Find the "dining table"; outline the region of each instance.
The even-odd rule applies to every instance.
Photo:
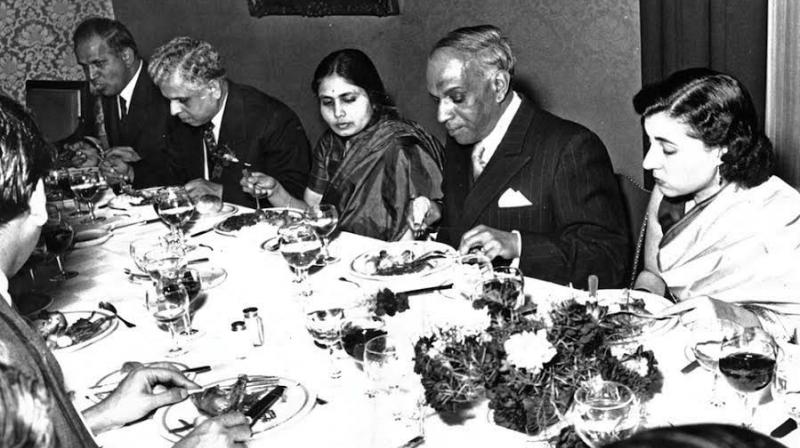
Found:
[[[215,274],[192,307],[192,325],[199,333],[181,340],[187,353],[169,359],[165,357],[171,339],[146,308],[146,294],[153,294],[152,282],[129,276],[124,269],[137,271],[130,254],[130,243],[166,234],[167,227],[155,218],[153,207],[102,207],[96,213],[106,221],[89,224],[75,224],[78,233],[92,227],[108,230],[110,237],[82,243],[63,257],[65,268],[79,272],[76,277],[55,283],[40,281],[37,286],[54,298],[49,310],[70,311],[95,311],[101,301],[111,303],[123,318],[136,324],[132,329],[118,323],[113,331],[77,350],[55,350],[68,390],[73,391],[76,408],[83,409],[92,404],[91,387],[128,361],[151,362],[170,360],[188,366],[210,366],[210,370],[192,377],[202,385],[244,374],[284,377],[303,385],[314,399],[301,414],[249,441],[250,447],[401,447],[412,438],[401,435],[387,443],[384,427],[393,420],[370,391],[370,382],[359,364],[345,355],[334,358],[342,372],[339,378],[330,378],[330,352],[317,346],[305,327],[305,309],[316,300],[338,300],[358,302],[384,286],[400,290],[461,281],[459,269],[445,270],[400,284],[387,284],[353,275],[352,260],[360,254],[387,246],[386,242],[341,231],[330,241],[329,250],[341,261],[313,269],[309,277],[313,295],[302,297],[292,271],[279,252],[266,250],[261,243],[274,234],[246,232],[234,236],[213,229],[224,216],[208,216],[192,221],[186,231],[188,244],[197,249],[186,256],[208,259],[192,266]],[[642,337],[641,344],[654,352],[664,379],[662,390],[643,406],[643,427],[653,427],[705,422],[741,423],[743,413],[732,394],[724,407],[711,404],[712,373],[700,368],[684,370],[690,362],[686,348],[692,334],[676,319],[660,333]],[[549,445],[533,437],[501,427],[492,422],[486,402],[476,408],[471,418],[458,425],[447,424],[429,406],[420,409],[418,432],[425,436],[419,447],[528,447]],[[149,446],[162,447],[172,446],[161,411],[130,424],[96,435],[99,444],[105,447]],[[233,338],[231,323],[243,320],[243,309],[256,306],[264,327],[264,343],[260,346],[236,347],[242,341]],[[530,302],[541,303],[587,294],[569,287],[526,276],[523,289]],[[788,417],[781,407],[766,393],[751,424],[755,430],[768,433]],[[413,296],[410,310],[449,300],[469,300],[468,294],[435,292]],[[795,431],[779,440],[788,446],[800,446],[800,431]],[[253,211],[247,207],[228,207],[238,213]],[[730,389],[721,379],[717,389]]]

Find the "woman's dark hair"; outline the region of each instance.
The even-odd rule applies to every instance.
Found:
[[[357,49],[342,49],[329,54],[320,63],[315,71],[311,86],[314,95],[318,95],[319,86],[325,77],[335,74],[343,78],[348,82],[365,90],[375,113],[373,115],[373,121],[382,116],[397,116],[397,110],[393,101],[386,91],[376,68],[368,56],[363,52]]]
[[[768,179],[772,173],[774,165],[774,155],[771,143],[759,126],[754,105],[748,92],[741,82],[731,76],[703,68],[693,68],[674,73],[661,82],[645,86],[633,99],[634,108],[644,119],[656,113],[664,112],[669,116],[689,126],[692,131],[691,137],[697,138],[710,147],[726,147],[727,151],[722,157],[720,172],[722,178],[748,188],[759,185]]]
[[[649,429],[640,432],[627,439],[609,444],[603,448],[738,448],[742,447],[755,448],[787,448],[780,443],[765,435],[740,426],[710,423]]]

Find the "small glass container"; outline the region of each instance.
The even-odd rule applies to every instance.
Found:
[[[236,321],[231,323],[231,348],[235,358],[241,359],[246,358],[249,350],[251,346],[250,337],[248,333],[246,325],[244,321]]]
[[[258,314],[258,308],[254,307],[249,307],[244,309],[243,310],[244,320],[249,334],[252,345],[256,347],[263,345],[264,341],[264,330],[262,318]]]

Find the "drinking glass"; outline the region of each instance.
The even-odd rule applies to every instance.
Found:
[[[48,209],[48,219],[42,228],[41,234],[44,239],[47,251],[54,254],[58,266],[59,272],[50,278],[51,281],[61,281],[73,278],[79,274],[75,271],[65,271],[63,265],[61,258],[72,245],[74,237],[74,230],[70,224],[64,219],[60,211]]]
[[[494,277],[493,268],[490,259],[481,253],[471,253],[460,256],[458,260],[458,264],[460,268],[460,275],[457,276],[459,286],[471,299],[476,291],[482,294],[482,289],[478,291],[478,286],[483,284],[484,280],[489,280]]]
[[[772,395],[781,406],[786,413],[796,420],[800,420],[800,345],[788,343],[784,343],[779,346],[774,382],[772,384]]]
[[[319,237],[314,229],[307,225],[303,224],[293,224],[282,228],[279,232],[280,240],[280,251],[287,263],[298,271],[300,281],[299,282],[301,288],[300,295],[306,297],[312,295],[313,292],[310,286],[308,278],[308,269],[316,260],[319,256],[322,245]]]
[[[717,318],[686,322],[681,318],[681,323],[689,330],[690,340],[686,349],[701,367],[713,374],[710,402],[712,406],[720,407],[725,405],[724,396],[718,391],[719,373],[718,364],[722,343],[735,336],[742,327],[738,324],[727,319]]]
[[[176,240],[181,247],[185,249],[185,241],[183,233],[183,227],[191,218],[194,212],[195,207],[188,193],[184,187],[169,187],[159,190],[155,202],[156,211],[161,219],[170,229],[170,239]]]
[[[329,374],[331,378],[336,379],[341,376],[341,369],[336,362],[336,353],[340,348],[342,331],[342,327],[344,322],[344,310],[341,308],[321,308],[306,308],[306,314],[305,325],[309,333],[317,344],[327,349],[329,353]]]
[[[189,302],[189,297],[185,288],[178,277],[174,277],[162,277],[157,283],[156,294],[147,296],[148,298],[147,308],[152,313],[158,324],[162,324],[166,325],[169,331],[171,340],[171,347],[166,354],[167,357],[175,357],[187,352],[181,345],[177,334],[176,327],[177,322],[182,319],[188,314]]]
[[[777,354],[777,345],[771,336],[762,329],[757,327],[746,327],[739,330],[734,337],[724,342],[721,347],[718,365],[720,371],[727,381],[739,394],[743,398],[746,414],[744,420],[744,427],[750,427],[762,390],[770,384],[774,373]]]
[[[637,399],[630,388],[618,382],[598,380],[587,382],[577,389],[574,395],[573,405],[568,414],[568,419],[574,426],[576,432],[583,441],[592,448],[597,448],[612,442],[630,437],[638,428],[641,420],[641,410]]]
[[[181,252],[171,249],[160,247],[148,251],[144,256],[144,264],[146,271],[156,283],[163,278],[178,278],[178,274],[187,266],[187,261]]]
[[[329,204],[319,204],[319,205],[311,207],[305,211],[305,222],[315,230],[322,239],[323,249],[323,253],[319,260],[325,265],[331,264],[341,260],[337,257],[330,255],[328,247],[329,242],[329,238],[335,229],[338,223],[338,213],[335,207]]]
[[[411,342],[387,334],[375,337],[366,343],[364,350],[364,370],[376,390],[391,394],[398,391],[401,385],[410,372],[411,364],[411,357],[408,351]]]
[[[83,169],[70,172],[70,187],[77,198],[87,203],[89,211],[90,218],[84,222],[95,222],[104,220],[104,217],[96,217],[94,211],[94,203],[100,196],[105,185],[105,181],[97,170],[91,169]]]
[[[44,180],[44,183],[48,200],[59,201],[61,202],[61,208],[64,208],[65,191],[69,191],[69,177],[66,170],[50,170]],[[66,189],[62,188],[66,184]]]

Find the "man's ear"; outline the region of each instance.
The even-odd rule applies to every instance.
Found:
[[[135,61],[135,56],[134,51],[130,48],[125,47],[121,50],[120,54],[120,58],[121,58],[127,67],[132,67]]]
[[[508,71],[504,70],[497,70],[492,76],[491,83],[492,81],[492,87],[495,92],[495,100],[499,103],[503,101],[506,97],[510,89],[511,77]]]
[[[35,188],[29,200],[30,215],[29,217],[36,226],[43,226],[46,222],[48,218],[46,207],[46,198],[44,185],[41,178],[37,183]]]
[[[213,98],[217,100],[222,97],[222,89],[221,84],[219,79],[213,79],[207,84]]]

